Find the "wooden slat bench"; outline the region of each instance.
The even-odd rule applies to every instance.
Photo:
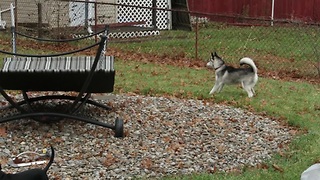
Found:
[[[3,67],[0,71],[0,81],[2,87],[8,90],[12,90],[41,91],[75,91],[80,92],[83,85],[90,72],[90,69],[94,61],[95,57],[91,56],[81,56],[67,57],[63,56],[61,57],[8,57],[4,58],[4,63]],[[86,92],[97,93],[113,92],[114,79],[115,73],[113,66],[114,60],[114,56],[104,56],[101,57],[93,75],[91,83]]]
[[[79,116],[80,110],[87,104],[91,104],[103,109],[110,110],[108,106],[97,102],[90,98],[92,93],[109,93],[113,92],[115,75],[114,64],[114,56],[104,56],[105,47],[106,49],[108,27],[106,27],[105,33],[101,37],[100,42],[82,49],[75,51],[64,53],[48,55],[33,55],[12,53],[0,50],[1,53],[9,54],[14,56],[4,58],[4,63],[2,69],[0,69],[0,92],[5,99],[10,103],[10,108],[16,108],[20,113],[7,117],[0,118],[0,123],[26,118],[31,118],[36,120],[64,118],[77,120],[113,129],[116,137],[123,137],[123,120],[117,117],[114,125],[101,122],[94,118]],[[53,99],[62,99],[71,101],[70,106],[62,112],[35,111],[33,106],[35,102]],[[78,92],[77,96],[63,95],[46,95],[37,97],[29,98],[27,92],[31,91],[69,91]],[[95,56],[70,56],[68,55],[97,46],[99,47]],[[24,98],[21,102],[16,102],[7,94],[5,90],[20,90]]]

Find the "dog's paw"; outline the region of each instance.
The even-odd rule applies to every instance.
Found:
[[[209,94],[210,95],[214,94],[214,91],[210,91]]]

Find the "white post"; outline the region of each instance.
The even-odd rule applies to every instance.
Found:
[[[14,8],[13,3],[10,4],[11,18],[11,22],[12,22],[11,24],[14,28],[15,24],[15,20],[14,13]]]
[[[2,21],[2,12],[0,8],[0,29],[5,29],[5,21]]]
[[[11,23],[12,39],[12,49],[13,53],[16,53],[16,41],[15,26],[15,20],[14,11],[14,7],[13,3],[10,4],[11,18]]]
[[[6,21],[3,21],[2,18],[2,13],[7,12],[5,11],[10,11],[10,8],[9,8],[2,10],[0,8],[0,29],[5,29],[6,23]]]
[[[168,17],[167,21],[168,20],[167,24],[168,28],[168,30],[171,30],[172,28],[172,11],[169,10],[168,13],[167,12]],[[167,2],[168,4],[167,5],[168,9],[171,9],[172,7],[172,6],[171,2],[172,4],[171,0],[168,0]]]
[[[275,0],[272,0],[272,6],[271,19],[271,26],[273,26],[274,16],[274,6]]]

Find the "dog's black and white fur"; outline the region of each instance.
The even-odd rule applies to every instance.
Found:
[[[209,62],[207,63],[207,67],[209,67],[215,69],[215,83],[212,89],[209,94],[211,95],[212,94],[216,92],[220,92],[225,84],[235,84],[240,83],[245,91],[248,93],[249,98],[253,97],[255,93],[254,88],[258,80],[258,76],[257,72],[258,70],[255,64],[251,58],[245,57],[240,60],[240,65],[246,64],[250,66],[251,67],[245,68],[235,68],[231,66],[227,66],[223,60],[218,56],[216,52],[215,53],[211,53],[211,58]]]
[[[49,162],[45,168],[43,169],[32,169],[22,172],[14,174],[7,174],[2,171],[0,166],[0,180],[48,180],[47,172],[49,168],[53,162],[54,158],[54,150],[52,146],[51,147],[51,156]]]

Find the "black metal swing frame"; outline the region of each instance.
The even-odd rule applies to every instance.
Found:
[[[105,52],[107,44],[107,36],[109,28],[107,25],[102,36],[100,36],[100,42],[94,44],[85,48],[70,52],[47,55],[34,55],[13,53],[0,50],[0,53],[2,53],[15,56],[11,60],[16,61],[22,60],[17,57],[28,58],[38,61],[42,58],[63,57],[63,55],[68,55],[98,46],[97,51],[89,71],[85,73],[78,69],[72,69],[65,72],[51,72],[57,69],[43,70],[38,70],[14,69],[14,67],[5,70],[3,69],[0,70],[0,94],[11,104],[1,109],[14,108],[20,113],[0,118],[0,123],[3,123],[15,120],[27,118],[31,118],[35,120],[47,119],[51,118],[56,119],[71,119],[80,121],[112,129],[115,133],[115,137],[123,137],[123,120],[117,116],[113,125],[102,122],[94,118],[79,116],[79,112],[87,103],[106,110],[110,110],[111,108],[92,99],[90,99],[92,93],[109,93],[113,91],[115,71],[107,72],[97,68],[100,61],[105,57]],[[53,100],[55,99],[66,100],[73,101],[69,107],[63,112],[48,112],[35,110],[33,103],[46,100]],[[47,95],[30,98],[27,93],[30,91],[74,91],[78,92],[78,96],[62,95]],[[5,90],[20,90],[24,99],[16,103],[11,96],[7,94]],[[99,33],[76,39],[60,41],[62,40],[53,41],[34,38],[36,40],[56,42],[60,42],[75,41],[95,36]],[[77,84],[73,86],[71,82],[80,81],[77,76],[81,76],[82,85]],[[54,80],[55,82],[50,82],[43,86],[39,81],[45,82],[49,80]],[[67,83],[59,83],[60,80],[67,79]],[[24,36],[20,32],[19,35]],[[53,78],[49,76],[55,76]]]

